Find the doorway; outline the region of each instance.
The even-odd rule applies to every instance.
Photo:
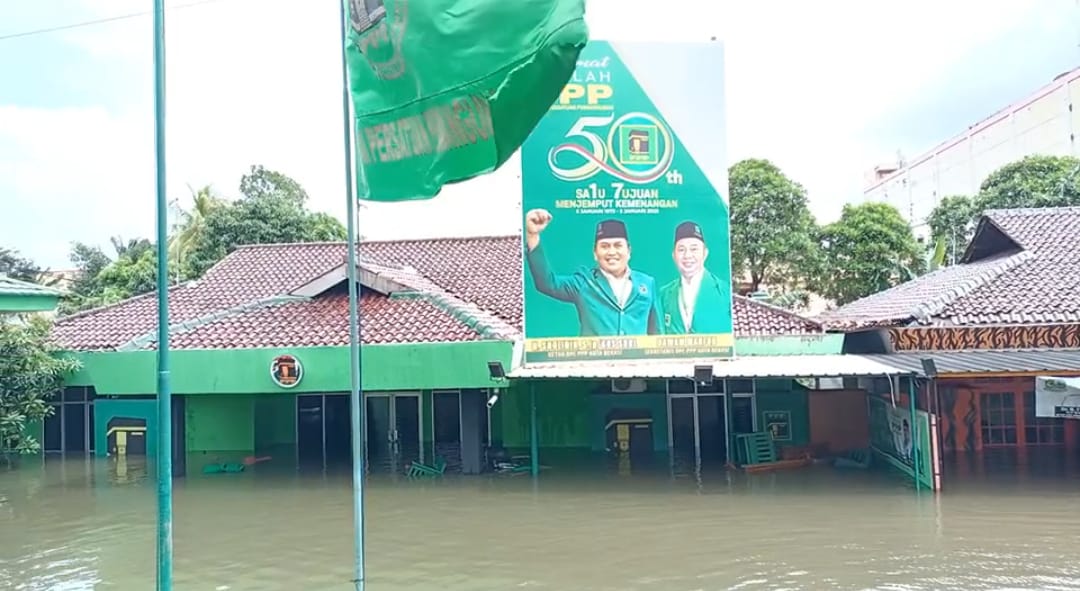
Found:
[[[95,451],[94,424],[94,411],[93,402],[96,397],[95,389],[88,387],[70,387],[64,389],[50,405],[53,411],[43,422],[42,450],[47,454],[75,454],[92,455]]]
[[[351,414],[349,394],[315,394],[297,396],[297,417],[296,421],[297,461],[300,466],[342,467],[350,464],[352,459],[351,446]]]
[[[727,422],[723,394],[677,394],[669,396],[669,429],[670,445],[675,463],[681,466],[724,465],[727,461]]]
[[[403,392],[401,393],[373,393],[365,396],[367,458],[367,470],[371,472],[399,474],[411,461],[424,461],[421,437],[422,414],[420,393],[416,392]]]

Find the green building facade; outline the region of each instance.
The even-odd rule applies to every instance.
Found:
[[[643,375],[635,378],[581,377],[515,378],[521,355],[520,241],[517,237],[365,243],[361,259],[363,341],[361,361],[369,470],[400,472],[410,461],[449,457],[449,469],[472,473],[491,469],[490,450],[504,450],[508,457],[529,452],[535,419],[538,449],[543,457],[558,458],[561,452],[599,453],[611,449],[612,422],[648,421],[652,453],[664,454],[681,439],[677,429],[695,383],[684,376]],[[175,287],[170,295],[173,325],[174,459],[186,474],[198,473],[209,465],[255,459],[272,466],[326,466],[349,459],[349,358],[344,244],[316,244],[250,246],[237,250],[196,282]],[[83,363],[43,428],[45,454],[83,452],[98,456],[144,454],[152,458],[157,443],[153,294],[64,318],[56,324],[55,337]],[[807,389],[793,378],[720,376],[694,403],[699,418],[716,411],[724,416],[727,448],[735,428],[760,429],[770,420],[785,417],[785,443],[794,446],[809,444]],[[843,336],[826,334],[812,321],[747,298],[736,297],[734,308],[738,355],[747,358],[785,355],[810,359],[840,353]]]

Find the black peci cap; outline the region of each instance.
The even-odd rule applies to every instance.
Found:
[[[596,228],[595,241],[618,238],[628,239],[627,231],[624,222],[613,219],[608,219],[598,223]]]
[[[687,238],[695,238],[704,242],[704,238],[700,226],[696,223],[689,220],[678,225],[675,232],[675,242],[677,243],[679,240]]]

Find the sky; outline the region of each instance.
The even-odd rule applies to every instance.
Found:
[[[824,223],[836,218],[845,202],[860,202],[865,173],[876,164],[916,155],[1049,82],[1056,75],[1080,65],[1080,7],[1075,0],[912,0],[902,3],[860,0],[668,0],[664,3],[640,0],[588,0],[587,17],[593,38],[616,40],[724,40],[728,143],[730,160],[767,157],[807,188],[813,213]],[[147,13],[151,0],[45,0],[0,4],[0,246],[15,249],[49,269],[71,268],[67,255],[74,240],[107,247],[110,236],[149,237],[154,233],[152,22]],[[169,199],[189,204],[190,188],[210,184],[223,196],[236,197],[240,176],[257,163],[297,178],[311,196],[311,208],[345,218],[337,0],[167,0],[167,163]],[[431,202],[368,205],[361,211],[360,232],[368,239],[507,234],[519,231],[520,163],[514,158],[494,174],[449,187]],[[40,34],[11,35],[99,19],[116,20]]]

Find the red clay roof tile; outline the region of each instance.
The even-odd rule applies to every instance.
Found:
[[[207,315],[287,294],[344,265],[347,253],[344,243],[249,245],[235,250],[198,281],[170,289],[170,319],[175,335],[173,345],[179,348],[214,348],[337,345],[348,343],[347,298],[338,290],[306,301],[268,302],[254,310],[225,312],[222,318],[207,319]],[[473,318],[491,316],[520,332],[522,325],[521,241],[515,236],[363,243],[361,250],[362,264],[400,268],[402,278],[412,274],[430,282],[430,291],[442,291],[434,299],[392,298],[366,291],[362,309],[364,343],[430,342],[476,340],[484,337],[461,320],[462,310]],[[151,293],[115,305],[59,319],[53,333],[61,344],[73,350],[110,350],[126,346],[152,346],[156,320],[156,298]],[[793,313],[736,295],[733,308],[736,336],[821,333],[821,325]],[[191,322],[195,327],[176,326]]]

